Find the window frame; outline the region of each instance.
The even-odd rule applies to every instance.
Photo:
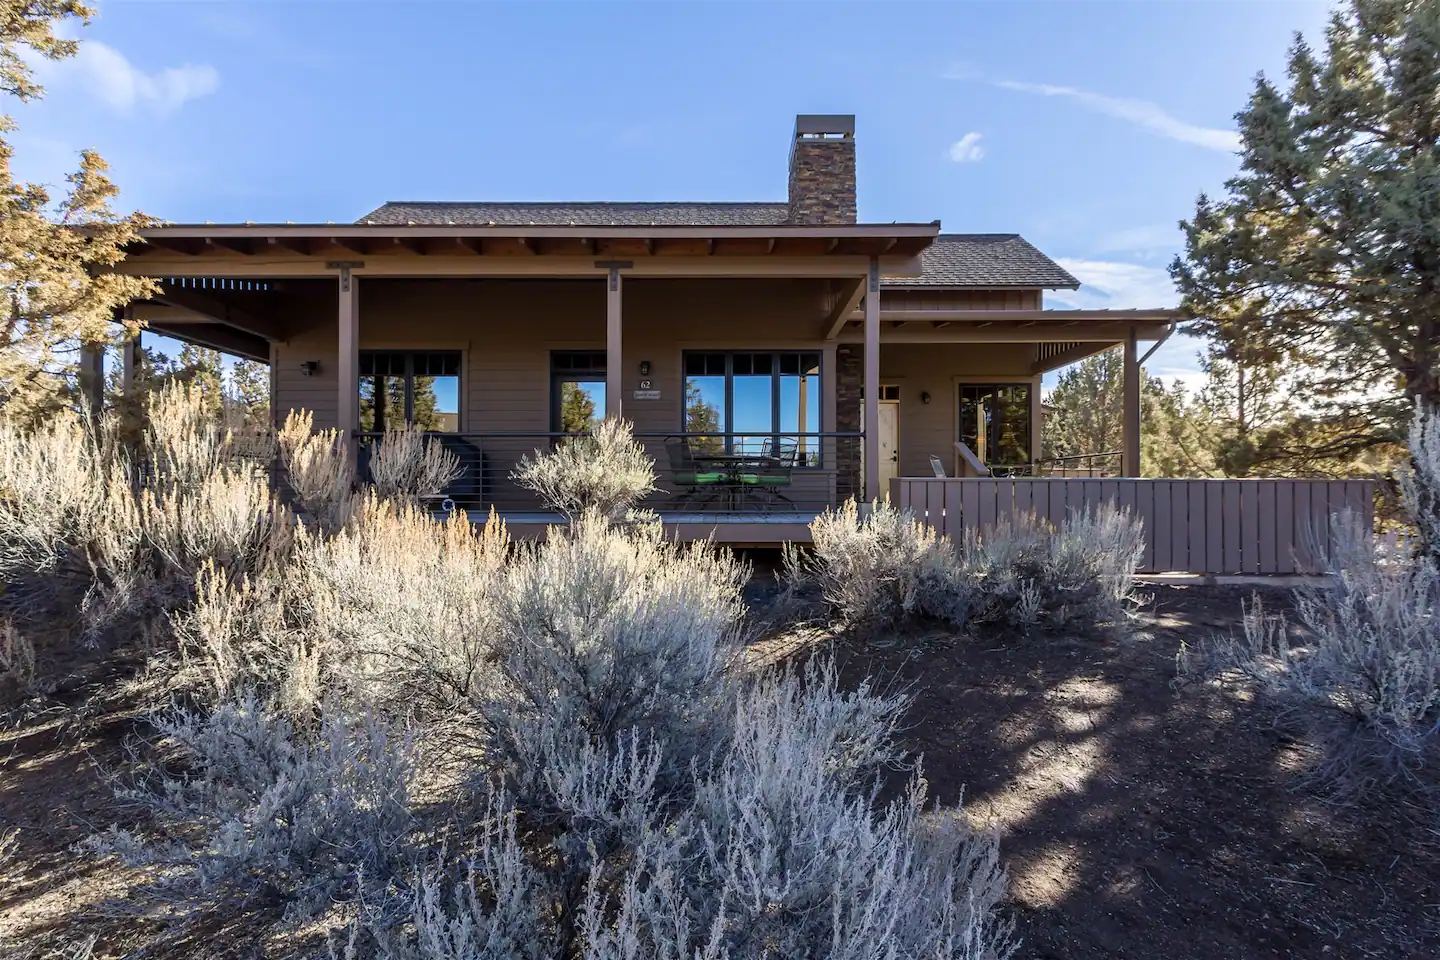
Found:
[[[563,410],[562,383],[567,380],[597,380],[603,382],[607,380],[608,358],[604,349],[558,349],[550,351],[549,365],[550,373],[549,401],[550,405],[550,429],[552,433],[564,433],[562,418]],[[589,358],[590,363],[578,366],[561,366],[556,362],[560,357]]]
[[[954,423],[953,438],[963,443],[962,430],[964,421],[961,412],[963,403],[962,394],[967,388],[994,391],[1015,388],[1024,388],[1027,392],[1024,421],[1029,459],[1026,464],[1014,464],[998,461],[988,455],[992,445],[988,435],[986,439],[987,457],[982,460],[987,466],[994,465],[1004,467],[1033,466],[1038,456],[1037,444],[1040,438],[1036,430],[1035,419],[1039,394],[1036,382],[1029,378],[969,379],[955,378],[952,396]]]
[[[465,417],[465,351],[457,348],[376,348],[357,350],[357,368],[364,368],[365,358],[380,355],[404,357],[403,374],[358,374],[355,386],[357,398],[357,411],[361,402],[360,390],[363,380],[379,376],[404,378],[403,422],[408,425],[414,422],[416,358],[422,355],[446,355],[454,359],[456,372],[452,374],[437,374],[433,376],[454,376],[456,380],[456,427],[454,433],[463,433]],[[369,432],[382,432],[388,427],[385,422],[373,426]]]
[[[680,437],[713,435],[689,432],[687,422],[687,387],[691,375],[688,371],[690,358],[698,356],[719,356],[725,359],[724,374],[704,374],[695,376],[723,376],[725,387],[723,421],[728,428],[718,432],[724,441],[724,451],[728,454],[734,453],[734,441],[738,433],[744,440],[754,434],[767,435],[777,445],[782,438],[813,434],[807,430],[786,430],[781,423],[782,372],[780,358],[785,355],[814,356],[818,390],[817,420],[821,429],[812,433],[823,435],[824,419],[824,385],[826,374],[825,351],[810,347],[756,349],[736,348],[708,348],[686,349],[681,352],[679,411]],[[732,428],[734,410],[735,356],[742,355],[764,355],[770,357],[771,373],[771,428],[768,434],[762,431],[737,431]],[[795,463],[795,469],[811,469],[824,466],[823,445],[817,444],[814,463]]]

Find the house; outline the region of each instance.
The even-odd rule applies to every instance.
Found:
[[[1167,337],[1175,316],[1170,310],[1046,310],[1044,291],[1077,288],[1078,280],[1018,235],[944,233],[940,223],[857,222],[855,117],[801,115],[793,128],[786,199],[751,203],[573,203],[389,202],[350,224],[169,224],[146,229],[119,269],[162,279],[163,293],[129,309],[153,331],[270,363],[273,410],[309,409],[318,424],[364,435],[405,418],[435,431],[469,466],[452,496],[464,505],[508,513],[513,525],[550,520],[509,478],[517,458],[609,413],[625,416],[656,457],[666,491],[655,504],[681,531],[739,542],[772,542],[801,535],[813,514],[847,496],[879,497],[897,476],[1039,473],[1042,374],[1118,344],[1126,351],[1126,435],[1120,475],[1138,470],[1140,343]]]

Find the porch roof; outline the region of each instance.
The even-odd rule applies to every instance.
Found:
[[[939,221],[928,223],[816,225],[773,224],[725,225],[487,225],[354,223],[350,224],[167,224],[140,230],[141,240],[126,251],[132,257],[240,257],[278,259],[395,255],[474,258],[589,257],[713,257],[738,256],[766,258],[882,256],[893,262],[916,258],[937,238]]]

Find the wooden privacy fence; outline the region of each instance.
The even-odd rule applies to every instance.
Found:
[[[1308,574],[1325,572],[1333,548],[1332,517],[1347,508],[1363,519],[1367,529],[1373,529],[1374,480],[1356,480],[1065,479],[897,478],[891,482],[891,502],[910,511],[947,536],[959,538],[969,529],[985,529],[1014,514],[1029,512],[1058,524],[1072,512],[1110,503],[1134,511],[1144,526],[1145,545],[1140,571],[1222,574]]]

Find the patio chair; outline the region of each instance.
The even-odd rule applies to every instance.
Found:
[[[791,485],[798,452],[797,442],[793,440],[767,440],[762,448],[762,455],[753,464],[747,463],[745,472],[740,476],[743,488],[753,489],[764,496],[763,505],[774,506],[781,502],[793,502],[782,491]]]
[[[673,439],[665,442],[670,468],[670,480],[679,490],[681,501],[698,504],[721,498],[727,475],[718,471],[700,471],[689,445],[684,440]]]
[[[940,458],[935,455],[930,455],[929,460],[934,477],[939,478],[946,478],[946,473],[944,465]]]

